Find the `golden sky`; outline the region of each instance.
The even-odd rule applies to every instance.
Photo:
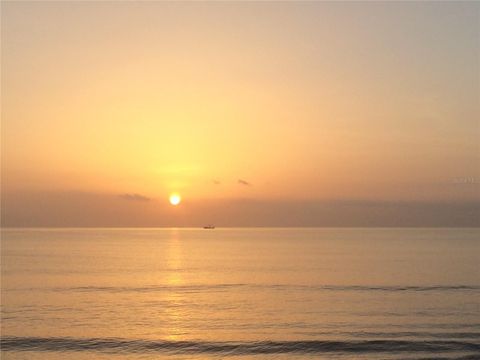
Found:
[[[274,202],[351,201],[469,202],[479,200],[480,72],[480,3],[471,2],[350,2],[340,3],[318,2],[2,2],[2,193],[11,203],[22,219],[31,219],[29,207],[39,207],[38,196],[51,210],[61,194],[85,194],[85,199],[96,196],[90,207],[98,209],[104,197],[112,201],[108,211],[117,211],[114,199],[155,202],[158,215],[172,192],[182,194],[182,207],[211,201],[238,206],[238,200]],[[66,196],[62,208],[78,208],[78,196]]]

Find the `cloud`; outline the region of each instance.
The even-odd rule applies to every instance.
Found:
[[[154,198],[149,202],[140,202],[122,201],[119,194],[79,192],[16,191],[2,193],[1,214],[1,225],[5,227],[178,227],[199,227],[212,222],[219,227],[257,226],[302,227],[300,226],[352,227],[480,227],[480,200],[427,202],[413,201],[345,200],[306,200],[302,199],[280,200],[254,199],[211,199],[193,200],[189,203],[188,216],[180,216],[168,206],[154,206]],[[124,194],[122,198],[131,200],[133,194]]]
[[[216,185],[220,185],[222,183],[218,180],[215,179],[211,181],[214,183],[212,184]]]
[[[123,194],[119,195],[119,197],[125,200],[134,201],[143,201],[141,202],[149,201],[152,199],[150,198],[136,193],[132,194],[124,193],[126,194]]]
[[[237,183],[245,186],[252,186],[252,184],[244,180],[240,179],[238,179]]]

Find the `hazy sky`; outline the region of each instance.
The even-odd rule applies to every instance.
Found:
[[[4,225],[109,225],[142,225],[159,226],[196,225],[206,221],[228,225],[423,225],[480,225],[480,2],[472,2],[120,2],[37,2],[1,2],[2,37],[2,218]],[[167,202],[171,192],[178,192],[184,200],[176,209]]]

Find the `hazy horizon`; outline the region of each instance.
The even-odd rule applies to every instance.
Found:
[[[162,199],[152,199],[139,197],[120,195],[88,194],[79,192],[58,194],[44,193],[30,194],[22,198],[17,196],[11,201],[3,199],[8,204],[2,214],[3,225],[11,227],[198,227],[210,224],[220,227],[480,227],[480,207],[477,201],[446,202],[438,201],[433,202],[346,200],[314,201],[236,199],[184,201],[182,205],[174,208]],[[48,213],[44,210],[48,203]]]

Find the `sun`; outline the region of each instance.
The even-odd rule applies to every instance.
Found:
[[[171,204],[175,206],[179,204],[180,204],[181,200],[181,196],[179,194],[175,193],[174,193],[170,195],[169,200]]]

